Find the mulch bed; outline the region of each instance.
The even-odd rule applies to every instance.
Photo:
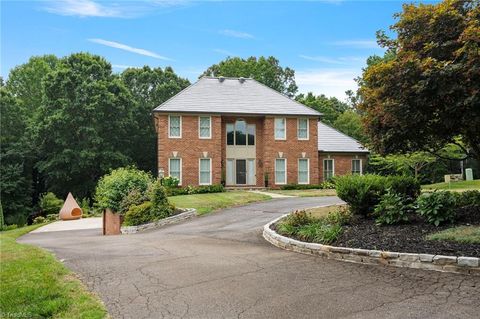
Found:
[[[348,225],[343,226],[343,232],[332,245],[346,247],[355,248],[372,249],[385,251],[411,253],[421,253],[441,255],[460,256],[480,257],[480,244],[467,244],[450,241],[426,240],[427,235],[452,227],[464,225],[480,225],[480,207],[465,207],[457,211],[457,219],[454,225],[445,225],[437,227],[426,223],[417,216],[412,216],[411,220],[408,224],[404,224],[389,226],[379,226],[375,225],[375,220],[371,219],[356,219]]]

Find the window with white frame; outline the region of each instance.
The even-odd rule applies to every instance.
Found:
[[[307,118],[300,118],[298,119],[297,128],[297,136],[299,140],[308,140],[309,138],[309,122]]]
[[[303,158],[298,160],[298,184],[309,184],[309,159]]]
[[[275,118],[274,122],[275,138],[277,140],[285,140],[286,138],[286,118]]]
[[[202,185],[210,185],[211,183],[211,159],[209,158],[201,158],[199,161],[199,184]]]
[[[275,161],[275,184],[286,184],[287,180],[286,171],[286,159],[282,158],[277,158]]]
[[[181,158],[170,158],[169,161],[169,176],[174,177],[175,177],[180,181],[179,184],[180,185],[181,185],[182,169],[182,163]]]
[[[256,124],[247,124],[244,120],[240,119],[233,123],[226,123],[226,131],[227,135],[226,137],[227,145],[232,146],[234,145],[239,146],[239,145],[244,146],[255,146],[255,134]]]
[[[328,181],[329,180],[334,176],[334,160],[332,159],[324,159],[323,162],[323,177],[324,181]]]
[[[181,138],[182,132],[181,127],[181,123],[182,121],[181,116],[177,116],[171,115],[169,117],[169,137],[172,138]]]
[[[352,174],[357,174],[361,175],[362,174],[362,170],[361,159],[352,159]]]
[[[199,119],[199,138],[208,139],[212,138],[211,137],[211,117],[209,116],[200,116]]]

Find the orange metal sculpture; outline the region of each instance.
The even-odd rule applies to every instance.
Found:
[[[70,191],[65,201],[63,206],[60,211],[59,216],[60,220],[69,220],[80,219],[82,216],[82,210],[79,206]]]

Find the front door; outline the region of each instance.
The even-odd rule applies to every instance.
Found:
[[[247,174],[246,165],[246,160],[244,159],[237,159],[236,162],[236,184],[241,185],[245,185],[246,183],[246,178]]]

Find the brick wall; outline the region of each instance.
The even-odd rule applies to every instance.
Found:
[[[211,116],[212,132],[211,139],[199,139],[199,121],[197,115],[182,115],[182,138],[168,138],[168,115],[155,114],[155,118],[158,140],[158,168],[164,170],[166,176],[169,174],[168,169],[168,160],[173,157],[173,152],[178,152],[177,157],[182,158],[182,185],[199,185],[199,159],[203,157],[203,152],[208,152],[208,157],[211,158],[212,170],[212,183],[217,184],[221,182],[221,172],[222,132],[221,116]]]
[[[367,162],[367,155],[364,153],[329,153],[319,152],[319,159],[318,163],[319,167],[319,183],[323,182],[323,159],[334,159],[334,175],[342,175],[351,174],[352,168],[352,159],[362,159],[362,170],[364,170]]]

